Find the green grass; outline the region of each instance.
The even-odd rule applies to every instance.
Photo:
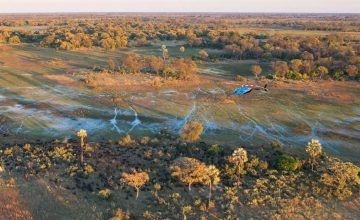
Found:
[[[236,75],[241,75],[247,77],[253,78],[253,76],[251,72],[251,69],[252,65],[258,65],[259,63],[258,61],[254,60],[242,60],[238,61],[225,61],[221,63],[211,63],[201,64],[200,67],[201,71],[199,72],[202,72],[206,74],[214,75],[224,77],[228,79],[234,79]],[[263,70],[262,75],[264,75],[265,76],[271,72],[271,70],[268,64],[266,63],[262,63],[260,64]]]

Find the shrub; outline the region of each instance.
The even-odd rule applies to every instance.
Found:
[[[87,175],[93,173],[94,171],[93,167],[90,165],[86,165],[84,168],[84,173]]]
[[[174,70],[170,68],[164,68],[166,69],[162,70],[160,75],[167,78],[168,77],[173,77],[177,78],[178,77],[178,73]]]
[[[343,78],[345,74],[344,72],[340,70],[336,70],[332,75],[335,80],[339,80]]]
[[[128,212],[123,212],[120,208],[116,210],[114,217],[113,217],[108,220],[130,220],[130,213]]]
[[[260,159],[255,156],[253,156],[246,165],[246,171],[251,174],[251,175],[256,176],[260,173],[258,172],[264,171],[268,169],[268,162],[260,160]]]
[[[217,156],[223,152],[223,149],[217,144],[213,144],[207,151],[208,154],[212,155]]]
[[[78,173],[79,169],[79,167],[77,166],[70,166],[64,171],[69,174],[69,176],[73,177],[74,176]]]
[[[187,215],[189,215],[192,211],[192,207],[190,206],[184,206],[183,208],[182,206],[182,210],[183,218],[185,220],[187,220]]]
[[[24,151],[28,151],[27,152],[31,151],[31,145],[29,144],[25,144],[23,147]]]
[[[282,155],[278,157],[277,157],[274,162],[274,166],[277,170],[286,171],[293,171],[297,170],[300,166],[300,161],[299,161],[293,157],[288,155]]]
[[[273,141],[272,141],[269,143],[271,147],[271,148],[275,149],[279,149],[283,148],[283,144],[280,142],[276,140],[275,140]]]
[[[21,42],[20,38],[17,36],[12,36],[14,37],[10,37],[8,41],[10,44],[20,44]]]
[[[360,186],[360,167],[357,166],[349,162],[344,162],[334,161],[326,168],[325,172],[321,175],[320,182],[327,187],[326,191],[329,192],[338,198],[343,199],[348,197],[352,195],[351,186]]]
[[[299,80],[303,79],[303,75],[301,73],[293,71],[289,71],[285,74],[285,78],[290,79],[297,80]]]
[[[236,75],[235,77],[235,81],[244,82],[246,82],[247,81],[246,77],[240,75]]]
[[[159,183],[155,183],[154,185],[154,189],[157,191],[161,190],[161,184]]]
[[[132,136],[128,135],[122,138],[122,139],[118,141],[118,144],[122,146],[128,146],[134,143],[134,142],[131,137]]]
[[[316,162],[317,159],[321,156],[322,152],[322,147],[321,143],[317,140],[312,139],[307,145],[306,150],[307,154],[308,153],[310,157],[310,161],[312,169],[313,171],[313,167]]]
[[[140,142],[142,145],[146,145],[150,142],[150,138],[148,136],[144,136],[144,138],[143,136]]]
[[[238,149],[233,152],[233,153],[229,158],[229,162],[233,164],[241,170],[243,170],[244,166],[244,165],[248,160],[247,152],[246,150],[242,148],[238,148]]]
[[[98,194],[101,198],[107,199],[111,196],[111,192],[112,193],[110,189],[103,189],[99,191]]]
[[[194,142],[199,139],[203,131],[203,127],[201,123],[194,121],[189,121],[182,129],[181,138],[182,138],[190,142]]]
[[[198,71],[198,67],[196,63],[197,62],[195,62],[189,58],[184,58],[186,59],[179,58],[181,59],[176,59],[171,62],[171,68],[176,71],[176,78],[183,80],[187,80],[192,79],[197,72]]]
[[[199,57],[203,59],[209,58],[207,57],[209,56],[206,50],[200,50],[198,53]]]
[[[6,148],[3,152],[3,154],[8,156],[13,154],[13,149],[11,148]]]
[[[7,181],[7,186],[15,186],[16,184],[16,180],[12,177],[10,177]]]
[[[74,159],[76,157],[72,154],[73,153],[64,147],[62,146],[60,147],[55,147],[54,150],[48,152],[48,156],[52,158],[60,158],[66,161],[70,161]]]

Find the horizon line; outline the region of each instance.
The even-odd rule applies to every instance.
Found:
[[[92,13],[100,14],[101,13],[124,13],[128,14],[133,13],[141,13],[145,14],[148,13],[169,14],[181,13],[184,14],[192,14],[196,13],[207,14],[221,14],[219,13],[226,14],[353,14],[360,15],[360,12],[275,12],[277,11],[272,12],[268,12],[252,11],[254,12],[246,11],[241,12],[229,11],[170,11],[166,12],[162,11],[50,11],[44,12],[40,11],[28,12],[23,11],[15,12],[1,12],[0,10],[0,14],[45,14],[52,13],[61,14]]]

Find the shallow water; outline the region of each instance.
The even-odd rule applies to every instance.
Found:
[[[109,106],[90,101],[93,97],[89,94],[83,93],[75,93],[64,87],[59,87],[49,91],[33,88],[22,89],[15,94],[9,95],[7,90],[0,90],[0,114],[10,119],[8,123],[2,125],[3,131],[5,126],[8,131],[18,135],[22,134],[60,138],[73,136],[76,131],[83,128],[87,130],[90,137],[96,138],[117,137],[127,134],[144,134],[155,133],[162,129],[167,129],[179,134],[181,128],[190,120],[196,120],[202,122],[204,126],[204,133],[203,138],[230,145],[245,145],[265,144],[273,140],[277,140],[289,147],[302,147],[312,138],[319,139],[331,153],[353,158],[359,156],[359,149],[360,137],[359,132],[360,112],[358,107],[343,107],[330,103],[315,101],[303,94],[281,94],[277,91],[270,91],[270,93],[255,93],[242,97],[235,103],[228,104],[212,102],[199,98],[199,93],[203,98],[206,94],[211,98],[226,93],[222,88],[200,89],[187,93],[171,90],[141,94],[128,94],[130,100],[127,107],[119,107]],[[79,109],[88,111],[86,115],[74,115]]]
[[[215,98],[230,93],[219,87],[209,88],[199,88],[192,91],[183,92],[172,89],[142,93],[123,93],[124,99],[129,101],[121,107],[96,101],[109,95],[103,94],[80,88],[71,88],[39,80],[35,75],[27,72],[46,72],[46,68],[35,66],[31,70],[19,68],[18,72],[10,72],[13,68],[3,66],[0,70],[0,132],[34,137],[49,138],[73,138],[76,131],[83,128],[88,131],[90,140],[116,139],[127,134],[136,135],[153,134],[162,129],[168,129],[175,133],[179,133],[182,127],[190,120],[196,120],[202,122],[204,129],[203,139],[233,146],[266,144],[270,141],[277,140],[281,142],[289,149],[295,149],[303,148],[310,139],[315,138],[320,140],[328,152],[352,160],[357,160],[360,156],[360,107],[327,101],[320,101],[305,92],[271,90],[267,93],[258,91],[247,95],[236,98],[234,103],[223,103]],[[214,75],[220,75],[227,74],[227,69],[220,71],[215,68],[203,66],[201,71]],[[47,54],[47,56],[63,56],[63,52]],[[37,51],[39,57],[45,56],[44,49]]]

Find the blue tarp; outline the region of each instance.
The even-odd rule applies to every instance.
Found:
[[[251,91],[253,89],[251,88],[246,86],[242,86],[242,87],[236,89],[233,93],[234,94],[238,95],[242,95],[247,93]]]

